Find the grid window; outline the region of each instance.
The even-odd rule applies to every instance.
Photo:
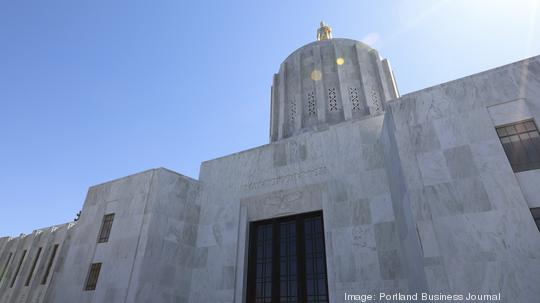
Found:
[[[91,290],[95,290],[97,284],[100,271],[102,263],[92,263],[89,269],[88,276],[86,282],[85,289],[86,291]]]
[[[14,276],[10,285],[10,289],[11,288],[13,287],[15,283],[21,267],[25,258],[27,251],[28,250],[24,250],[17,266]]]
[[[247,302],[266,303],[278,302],[283,303],[295,303],[304,302],[323,303],[328,302],[328,296],[323,224],[321,211],[294,216],[267,220],[251,224],[250,231]]]
[[[307,302],[319,303],[320,302],[328,302],[326,283],[325,249],[324,246],[324,235],[321,217],[312,217],[304,220],[305,261],[306,267]]]
[[[32,276],[38,261],[41,253],[42,251],[42,247],[39,247],[39,248],[31,268],[26,281],[25,284],[25,286],[29,286],[29,285],[31,281]]]
[[[540,232],[540,207],[536,208],[532,208],[531,211],[532,215],[537,226]]]
[[[103,243],[108,242],[114,218],[114,213],[112,214],[108,214],[103,217],[102,225],[101,226],[98,239],[98,243]]]
[[[536,169],[540,169],[540,135],[537,127],[533,120],[528,120],[495,128],[514,172],[518,172]]]
[[[256,292],[257,302],[271,303],[272,297],[272,241],[272,225],[266,225],[260,226],[257,231],[257,240],[256,267],[257,274],[256,275]]]
[[[43,285],[47,283],[47,280],[49,275],[55,258],[59,245],[60,244],[55,244],[53,248],[52,252],[47,265],[46,270],[42,279],[41,284]]]
[[[0,282],[1,282],[5,273],[6,272],[11,260],[13,254],[14,253],[10,252],[7,260],[2,271],[0,273]]]
[[[296,221],[288,221],[279,223],[280,235],[280,250],[279,254],[280,258],[280,269],[279,273],[280,279],[280,302],[285,303],[296,303],[298,299],[297,262],[296,237]]]

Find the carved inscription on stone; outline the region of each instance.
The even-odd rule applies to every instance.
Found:
[[[268,197],[264,199],[263,203],[271,206],[276,208],[278,212],[289,212],[292,208],[292,203],[301,199],[302,197],[302,192],[285,193],[281,192],[273,196]]]
[[[373,229],[368,225],[357,225],[352,228],[352,244],[355,249],[365,249],[375,251],[376,247],[375,240],[373,234]]]
[[[324,167],[320,167],[305,171],[300,171],[296,173],[280,176],[273,178],[259,181],[255,181],[241,186],[242,190],[254,190],[263,187],[273,186],[285,184],[295,183],[299,180],[303,179],[307,177],[313,177],[326,174],[328,173],[328,168]]]
[[[323,197],[322,193],[325,183],[318,182],[310,185],[294,187],[293,189],[277,190],[253,196],[246,197],[241,200],[241,206],[247,208],[247,216],[249,220],[260,220],[288,214],[301,213],[313,211],[322,209],[322,203]]]
[[[23,293],[19,298],[18,302],[23,303],[25,302],[27,298],[27,294],[25,293]]]

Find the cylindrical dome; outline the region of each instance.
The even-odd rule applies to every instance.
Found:
[[[325,128],[332,124],[358,117],[380,115],[384,110],[384,103],[399,96],[392,72],[388,61],[380,58],[376,50],[359,41],[348,39],[329,39],[314,42],[306,45],[293,52],[281,65],[278,73],[274,75],[271,100],[271,114],[270,137],[271,142],[286,138],[305,131]]]

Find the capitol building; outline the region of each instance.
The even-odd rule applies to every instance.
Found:
[[[112,302],[193,303],[351,302],[351,298],[372,295],[380,302],[379,295],[408,294],[498,296],[504,303],[531,303],[540,301],[540,55],[401,96],[391,65],[375,49],[357,40],[332,37],[332,29],[322,22],[314,41],[295,50],[285,59],[271,79],[269,144],[203,162],[197,180],[164,168],[152,169],[89,187],[78,221],[36,230],[30,234],[0,238],[0,303],[108,303]]]

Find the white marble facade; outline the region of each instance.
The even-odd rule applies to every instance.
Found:
[[[540,206],[540,169],[514,174],[495,130],[496,126],[528,119],[540,120],[540,57],[535,57],[399,97],[390,65],[367,45],[348,39],[330,39],[311,43],[295,51],[285,60],[272,82],[270,144],[201,163],[198,181],[163,168],[154,169],[90,187],[79,221],[35,231],[31,234],[13,238],[0,238],[0,302],[193,302],[245,302],[247,282],[247,253],[250,222],[318,210],[323,213],[330,302],[342,302],[345,293],[362,294],[427,292],[436,294],[501,293],[501,301],[527,303],[540,301],[540,235],[528,208]],[[103,215],[115,213],[109,241],[101,244],[96,242]],[[95,290],[83,290],[90,264],[99,262],[103,264]],[[42,284],[44,274],[52,259],[50,275]],[[59,245],[56,257],[51,259],[51,251],[55,244]]]

